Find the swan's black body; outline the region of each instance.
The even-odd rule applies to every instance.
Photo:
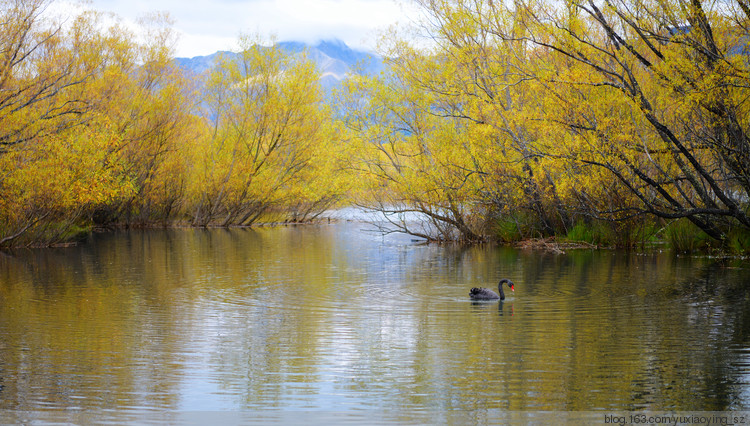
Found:
[[[505,295],[503,289],[503,284],[507,283],[511,290],[514,291],[514,284],[511,280],[507,279],[503,279],[498,283],[498,288],[499,294],[489,289],[485,288],[472,288],[470,291],[470,298],[474,300],[494,300],[498,299],[503,300],[505,299]]]

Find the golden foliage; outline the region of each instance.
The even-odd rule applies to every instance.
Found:
[[[749,229],[750,173],[748,23],[750,10],[742,3],[667,2],[662,0],[575,2],[417,1],[427,17],[420,28],[431,42],[426,48],[391,31],[381,42],[387,69],[381,76],[350,78],[336,108],[325,101],[317,68],[307,57],[291,56],[257,38],[241,37],[237,54],[223,59],[208,75],[183,76],[172,61],[173,34],[168,16],[154,15],[143,20],[144,38],[118,24],[106,24],[99,13],[85,13],[63,24],[43,16],[48,0],[0,0],[0,237],[0,245],[52,244],[95,224],[151,225],[187,222],[197,225],[250,225],[260,220],[306,221],[350,195],[355,203],[383,212],[399,230],[435,240],[477,240],[540,237],[565,234],[583,221],[607,220],[613,230],[634,229],[644,216],[666,221],[687,219],[713,239],[727,240],[728,229]]]
[[[565,233],[581,219],[596,218],[625,222],[639,220],[645,214],[668,220],[686,218],[715,239],[723,240],[731,226],[750,227],[747,211],[750,194],[750,138],[748,134],[748,11],[741,3],[717,9],[705,3],[651,1],[594,3],[530,1],[507,3],[479,0],[470,2],[417,1],[427,16],[420,29],[433,43],[429,49],[412,47],[393,33],[386,36],[384,53],[390,62],[390,75],[353,91],[370,109],[348,119],[364,145],[359,167],[376,176],[378,192],[363,202],[378,210],[418,211],[460,233],[460,238],[473,239],[492,229],[464,227],[468,223],[487,223],[488,219],[517,222],[530,218],[535,225],[520,232],[526,236]]]
[[[264,47],[259,40],[243,38],[237,60],[225,58],[208,76],[205,90],[208,127],[200,147],[201,153],[194,165],[189,184],[194,224],[250,225],[270,210],[292,206],[292,220],[305,219],[313,210],[319,211],[338,197],[340,185],[321,185],[321,180],[331,179],[335,150],[331,113],[322,102],[322,91],[314,63],[304,58],[296,58],[286,55],[277,47]]]

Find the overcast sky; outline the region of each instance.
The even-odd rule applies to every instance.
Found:
[[[91,0],[89,7],[98,11],[113,12],[123,19],[133,21],[140,16],[152,12],[168,12],[175,21],[174,27],[181,36],[175,53],[179,57],[190,57],[209,54],[219,50],[227,50],[236,48],[238,36],[242,34],[259,34],[264,37],[276,36],[279,41],[291,40],[314,42],[323,39],[339,38],[352,47],[374,48],[377,35],[380,31],[397,22],[407,23],[409,12],[408,0],[348,0],[145,0]]]

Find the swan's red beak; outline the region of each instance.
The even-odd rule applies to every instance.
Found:
[[[514,285],[511,285],[510,287],[513,292],[514,290]]]

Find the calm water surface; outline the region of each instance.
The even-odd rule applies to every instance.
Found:
[[[363,223],[342,223],[318,226],[217,230],[150,230],[97,234],[78,247],[0,253],[0,410],[31,413],[103,410],[114,416],[151,411],[247,411],[273,409],[289,411],[449,413],[458,410],[491,414],[527,410],[750,410],[750,266],[746,261],[676,256],[666,253],[636,254],[614,251],[573,251],[560,255],[485,246],[467,248],[416,244],[407,237],[363,232]],[[474,286],[494,287],[501,277],[514,279],[517,288],[504,302],[471,303],[467,291]]]

